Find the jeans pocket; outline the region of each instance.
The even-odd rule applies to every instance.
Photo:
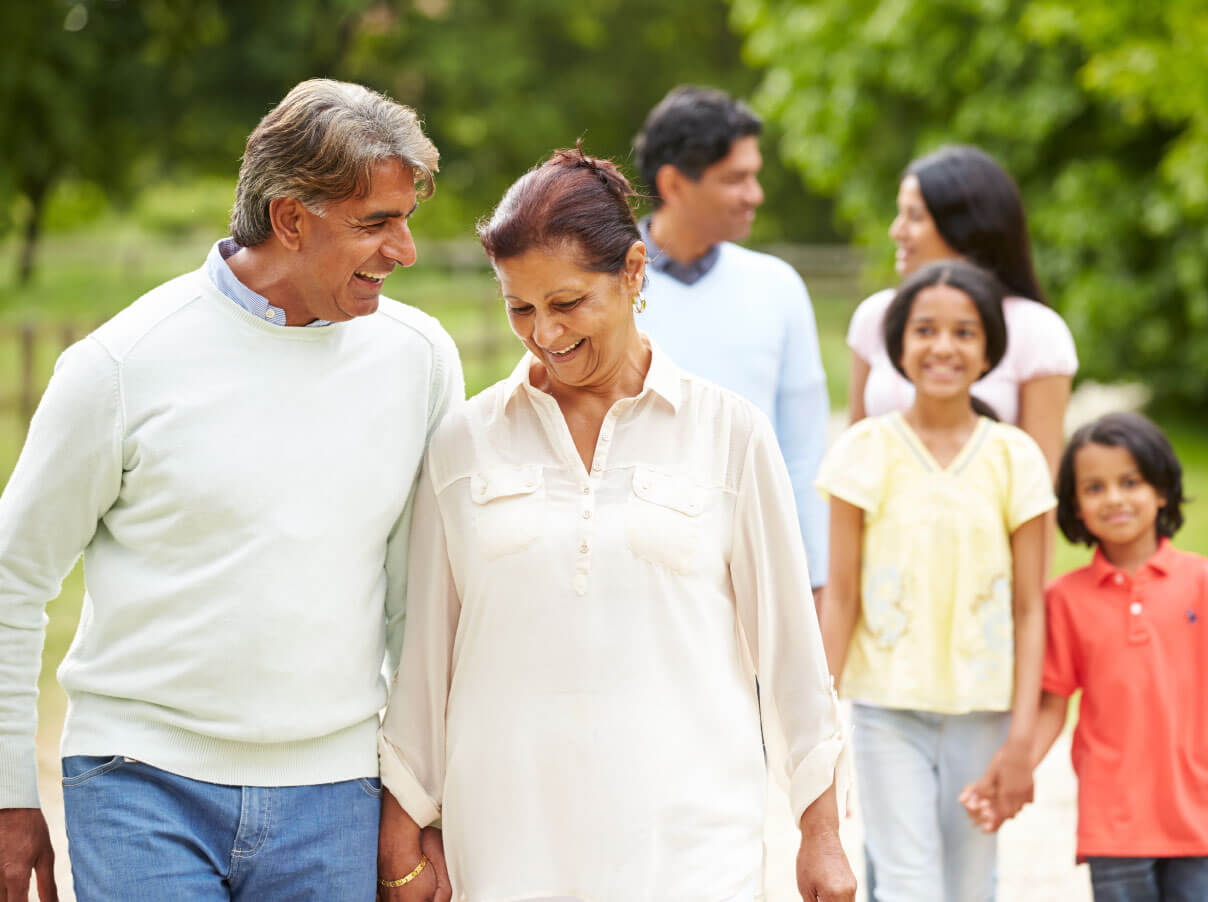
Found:
[[[380,798],[382,793],[382,788],[380,778],[359,778],[358,781],[363,791],[368,795],[374,798]]]
[[[73,756],[63,759],[63,767],[64,775],[61,782],[63,788],[69,788],[79,786],[114,770],[128,763],[129,759],[121,755],[114,756]],[[75,771],[70,777],[67,773]]]

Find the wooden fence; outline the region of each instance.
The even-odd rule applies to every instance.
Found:
[[[0,414],[18,417],[23,435],[44,388],[49,366],[62,350],[95,328],[100,322],[83,319],[63,322],[33,321],[0,324],[0,361],[15,351],[15,373],[0,376]],[[517,348],[495,294],[485,292],[471,321],[462,323],[454,333],[471,386],[474,373],[491,375],[492,380],[506,374],[500,370],[515,359]],[[858,288],[864,257],[851,247],[778,244],[761,248],[788,261],[801,273],[814,296],[858,296]],[[471,241],[425,243],[423,263],[425,270],[440,269],[454,274],[488,269],[480,247]],[[428,309],[433,314],[440,316],[440,309]]]

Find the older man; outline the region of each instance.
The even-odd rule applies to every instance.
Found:
[[[757,140],[763,124],[746,105],[713,88],[677,86],[650,112],[634,143],[637,165],[654,198],[654,213],[639,224],[648,249],[649,305],[637,322],[680,366],[752,400],[772,422],[791,477],[815,598],[827,580],[827,509],[812,484],[823,452],[829,407],[814,314],[804,283],[787,262],[731,243],[746,238],[764,196],[757,177],[763,163]]]
[[[78,633],[58,675],[70,698],[62,744],[66,817],[75,887],[80,900],[370,899],[375,894],[379,797],[376,732],[387,692],[381,663],[400,646],[411,494],[428,437],[446,409],[465,395],[456,349],[436,320],[379,294],[386,276],[416,259],[408,219],[431,187],[438,156],[412,111],[360,86],[314,79],[296,86],[250,135],[240,173],[230,237],[215,244],[202,267],[157,287],[62,355],[0,504],[0,852],[8,902],[24,899],[32,869],[45,899],[53,898],[52,851],[38,804],[34,750],[35,694],[46,604],[82,550],[87,591]]]

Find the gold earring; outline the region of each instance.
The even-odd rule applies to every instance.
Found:
[[[636,313],[642,313],[646,308],[646,300],[641,290],[639,290],[632,300],[633,308]]]

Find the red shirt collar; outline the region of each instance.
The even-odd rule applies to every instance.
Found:
[[[1168,538],[1162,537],[1156,552],[1138,568],[1138,572],[1147,568],[1152,570],[1161,575],[1169,574],[1174,565],[1174,559],[1176,552]],[[1092,572],[1097,583],[1101,583],[1113,577],[1120,569],[1108,561],[1100,548],[1096,547],[1091,565]]]

